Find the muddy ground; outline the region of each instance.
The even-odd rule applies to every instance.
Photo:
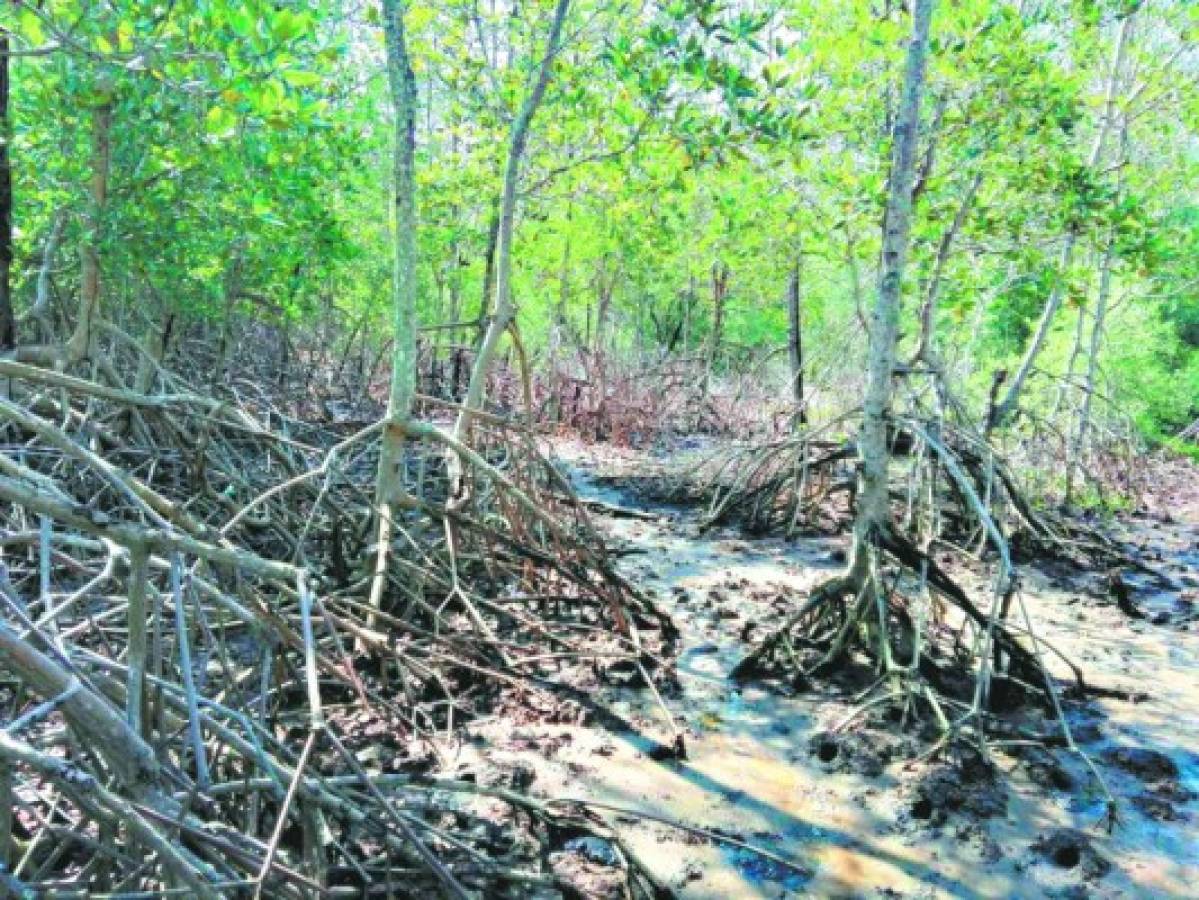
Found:
[[[644,519],[596,515],[597,524],[623,555],[621,569],[671,611],[682,633],[679,653],[661,680],[666,705],[686,736],[686,760],[662,752],[673,734],[660,705],[635,673],[599,669],[593,694],[616,718],[581,713],[576,705],[515,721],[507,716],[481,721],[444,749],[450,772],[518,786],[545,798],[580,797],[607,805],[604,814],[660,879],[686,898],[819,897],[1197,897],[1199,891],[1199,519],[1190,508],[1157,509],[1120,525],[1178,584],[1178,590],[1156,591],[1141,583],[1134,599],[1144,618],[1131,618],[1110,599],[1099,577],[1022,569],[1031,616],[1046,639],[1083,666],[1091,680],[1135,696],[1068,704],[1074,734],[1118,799],[1119,822],[1110,835],[1103,824],[1107,808],[1081,758],[1022,745],[997,748],[994,770],[970,754],[920,760],[927,736],[868,721],[835,737],[827,734],[851,709],[852,685],[735,684],[726,675],[755,639],[789,613],[811,585],[843,565],[845,538],[749,539],[728,530],[699,534],[697,512],[648,502],[634,487],[647,459],[561,443],[554,448],[583,497],[650,516]],[[621,896],[612,868],[622,862],[610,845],[592,840],[569,843],[554,864],[577,883],[581,896]],[[765,848],[773,858],[644,816],[671,820]],[[954,573],[982,591],[984,571]]]

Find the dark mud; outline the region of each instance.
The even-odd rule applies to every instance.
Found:
[[[580,447],[559,447],[582,496],[612,507],[634,508],[639,518],[596,516],[602,530],[624,551],[623,572],[655,593],[682,630],[679,653],[652,675],[687,743],[685,760],[672,753],[673,730],[647,686],[630,673],[606,672],[595,683],[593,698],[613,715],[529,721],[517,728],[502,718],[474,724],[471,740],[447,749],[458,767],[500,782],[531,773],[528,789],[539,796],[588,798],[628,812],[601,811],[656,874],[683,897],[1193,897],[1199,880],[1199,685],[1199,632],[1187,606],[1194,525],[1132,522],[1141,540],[1160,543],[1161,563],[1183,586],[1174,592],[1134,584],[1134,596],[1150,615],[1131,621],[1107,595],[1099,578],[1075,578],[1024,570],[1031,615],[1045,637],[1082,664],[1091,680],[1146,698],[1137,703],[1108,697],[1067,706],[1075,738],[1095,762],[1118,802],[1119,825],[1108,834],[1106,805],[1083,761],[1073,754],[1019,743],[997,746],[990,760],[960,754],[921,759],[929,736],[869,715],[840,730],[857,689],[852,672],[833,683],[732,682],[727,675],[749,646],[791,610],[810,587],[842,565],[842,538],[752,539],[728,531],[699,534],[695,512],[662,501],[662,471],[625,481],[645,469],[643,459],[590,458]],[[563,848],[553,862],[579,881],[581,896],[606,896],[623,862],[583,848]],[[771,858],[639,815],[671,819],[767,849]],[[954,574],[980,588],[984,572]],[[1041,718],[1020,724],[1047,729]]]

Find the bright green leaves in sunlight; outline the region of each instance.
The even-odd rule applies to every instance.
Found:
[[[594,347],[602,305],[603,337],[615,352],[697,352],[714,329],[713,268],[726,269],[719,371],[775,359],[786,335],[786,285],[802,256],[804,312],[813,364],[851,381],[861,367],[861,314],[876,287],[882,213],[910,15],[904,3],[659,0],[631,5],[572,0],[566,34],[521,167],[511,280],[532,362],[568,346]],[[101,246],[108,302],[142,316],[151,285],[157,304],[200,317],[246,314],[306,321],[320,309],[384,328],[392,266],[389,195],[392,129],[378,0],[25,0],[0,6],[14,48],[12,114],[18,303],[29,303],[42,250],[57,214],[66,222],[62,254],[77,252],[90,184],[94,112],[111,107],[111,176]],[[921,129],[910,264],[904,286],[901,354],[919,331],[917,316],[935,272],[940,272],[934,327],[967,403],[983,403],[994,371],[1016,364],[1051,295],[1064,298],[1032,391],[1043,391],[1065,364],[1078,334],[1088,335],[1109,246],[1112,302],[1103,350],[1104,396],[1136,406],[1161,429],[1198,412],[1186,400],[1152,403],[1137,393],[1199,369],[1199,217],[1194,208],[1199,99],[1184,87],[1199,64],[1196,4],[1123,0],[1032,4],[965,0],[938,4]],[[419,312],[423,324],[476,321],[486,306],[488,255],[506,142],[538,61],[552,4],[426,0],[403,5],[407,38],[418,85],[416,152]],[[1129,14],[1137,18],[1102,154],[1090,159],[1103,120],[1116,35]],[[74,258],[56,268],[62,297],[78,289]],[[979,187],[939,263],[939,252],[976,177]],[[1123,346],[1152,340],[1164,347],[1160,364]],[[1063,265],[1062,244],[1072,236],[1078,247]]]

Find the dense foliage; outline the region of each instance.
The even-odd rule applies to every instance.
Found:
[[[667,354],[705,354],[717,372],[751,372],[784,388],[787,284],[798,266],[811,407],[827,414],[862,380],[862,310],[873,290],[906,16],[900,3],[669,2],[606,4],[585,0],[569,8],[563,42],[521,172],[512,290],[521,330],[536,363],[581,350],[646,361]],[[13,177],[13,293],[21,345],[50,339],[32,315],[40,281],[50,287],[51,327],[72,328],[88,240],[98,240],[103,315],[132,334],[151,336],[166,317],[215,337],[228,319],[322,335],[320,345],[347,354],[356,341],[380,350],[388,337],[391,119],[379,9],[355,0],[120,2],[29,0],[0,9],[10,48],[9,159]],[[1068,434],[1089,391],[1100,438],[1123,434],[1127,417],[1145,438],[1172,434],[1199,415],[1199,300],[1196,281],[1195,7],[1171,0],[1013,3],[965,0],[939,10],[923,124],[901,357],[919,342],[921,308],[929,293],[934,340],[980,418],[996,371],[1016,371],[1051,296],[1061,300],[1030,374],[1022,407]],[[419,316],[424,326],[469,323],[426,335],[443,346],[472,343],[490,306],[488,263],[509,128],[538,64],[552,10],[547,6],[448,2],[403,5],[417,90]],[[95,131],[111,131],[106,194],[97,204]],[[724,306],[714,335],[714,285]]]

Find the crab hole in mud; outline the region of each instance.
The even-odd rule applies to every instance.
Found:
[[[1076,844],[1070,843],[1066,843],[1055,848],[1052,857],[1054,863],[1061,868],[1066,869],[1071,869],[1076,867],[1081,861],[1081,853],[1080,849]]]
[[[916,801],[912,806],[911,813],[914,818],[926,820],[931,818],[933,811],[933,804],[930,798],[925,797]]]
[[[818,758],[825,763],[830,763],[836,759],[839,753],[839,748],[836,742],[829,740],[823,740],[818,747]]]

